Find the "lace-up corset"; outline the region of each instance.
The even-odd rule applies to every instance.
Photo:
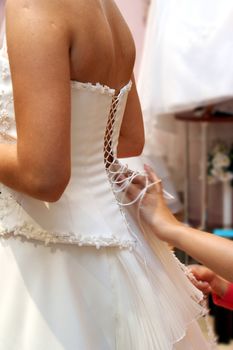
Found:
[[[114,89],[98,84],[71,82],[72,110],[71,126],[72,130],[71,151],[72,165],[70,182],[59,201],[55,203],[46,203],[14,191],[2,185],[0,200],[0,234],[5,235],[20,235],[32,239],[42,240],[47,243],[54,242],[72,243],[81,245],[110,246],[133,247],[134,239],[130,234],[122,211],[113,192],[113,186],[110,174],[113,165],[120,167],[116,157],[116,151],[120,128],[131,83],[126,85],[116,97]],[[15,123],[12,87],[7,51],[3,48],[0,53],[0,142],[15,142],[17,138]]]

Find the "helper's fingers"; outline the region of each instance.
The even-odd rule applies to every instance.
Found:
[[[145,170],[148,176],[148,178],[150,181],[151,182],[155,182],[160,180],[160,179],[156,174],[151,167],[145,164],[144,167]]]
[[[213,279],[215,275],[212,271],[204,266],[198,265],[190,265],[189,268],[192,273],[198,281],[204,281],[210,283]]]
[[[142,189],[146,187],[145,186],[147,185],[147,180],[146,176],[140,175],[136,175],[133,179],[131,183],[135,185],[136,185]]]
[[[193,283],[196,287],[197,288],[203,292],[205,294],[209,294],[211,291],[211,287],[208,282],[198,281],[195,282],[197,283]]]
[[[163,188],[161,179],[157,176],[151,167],[147,165],[144,165],[144,168],[148,177],[148,180],[151,182],[152,186],[151,186],[147,189],[152,189],[152,190],[156,189],[156,192],[160,194],[164,193],[163,192]]]
[[[130,199],[131,200],[133,200],[138,197],[142,190],[141,187],[135,184],[131,183],[131,184],[127,186],[124,192],[125,192],[126,197]]]

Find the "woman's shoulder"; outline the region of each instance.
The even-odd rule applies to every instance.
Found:
[[[71,79],[83,81],[100,81],[111,86],[122,86],[122,82],[126,82],[131,75],[134,63],[135,55],[135,46],[129,29],[113,0],[55,0],[51,1],[45,0],[7,0],[6,18],[7,38],[10,60],[15,57],[15,50],[12,50],[21,43],[22,49],[26,55],[26,50],[39,50],[39,55],[53,46],[54,52],[58,48],[69,53],[69,57],[71,69]],[[119,74],[119,65],[121,68],[121,73]],[[55,55],[54,60],[59,57]],[[85,57],[85,60],[79,58]],[[117,75],[117,79],[113,78]]]
[[[57,17],[57,16],[60,12],[61,18],[61,19],[68,13],[70,6],[68,6],[70,2],[69,0],[55,0],[51,1],[41,0],[6,0],[6,11],[11,13],[12,12],[19,11],[20,15],[25,16],[32,16],[32,20],[36,15],[38,19],[43,15],[44,17],[47,13],[47,16],[51,16],[51,14],[55,14],[53,15]]]
[[[45,1],[47,0],[7,0],[6,3],[5,15],[6,19],[6,28],[8,47],[9,54],[11,49],[20,43],[22,47],[27,43],[31,42],[33,45],[37,42],[42,51],[44,46],[40,43],[49,43],[53,44],[54,37],[59,37],[62,45],[68,41],[69,26],[67,25],[66,16],[69,10],[65,6],[65,1],[61,0]]]

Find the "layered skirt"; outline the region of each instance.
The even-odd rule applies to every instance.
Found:
[[[34,241],[24,240],[18,237],[0,238],[0,350],[174,350],[202,350],[215,348],[201,333],[196,319],[204,314],[205,310],[200,304],[203,295],[192,284],[184,273],[182,267],[165,244],[157,240],[154,249],[157,253],[143,240],[133,250],[110,247],[97,249],[93,247],[80,247],[76,245],[56,244],[46,245]]]

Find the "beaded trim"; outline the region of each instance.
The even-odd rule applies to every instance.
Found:
[[[105,85],[103,85],[99,83],[94,84],[89,82],[87,83],[85,83],[71,80],[71,87],[74,88],[81,90],[87,90],[93,92],[99,92],[100,94],[104,94],[112,97],[113,96],[116,94],[116,90]],[[131,88],[132,84],[131,80],[129,83],[122,88],[121,89],[118,96],[120,96],[122,93],[129,92]]]
[[[2,49],[1,48],[2,53],[0,58],[1,60],[0,65],[1,63],[1,68],[0,77],[3,83],[0,89],[0,138],[1,142],[7,141],[9,142],[16,141],[9,133],[10,130],[16,128],[15,120],[13,114],[14,114],[13,110],[14,110],[12,90],[11,81],[11,77],[9,63],[7,57],[4,57],[3,54],[5,52],[4,45]],[[5,89],[4,83],[8,84],[9,88]]]
[[[20,226],[16,226],[10,230],[5,228],[0,230],[0,236],[7,238],[19,236],[28,240],[33,240],[37,241],[44,242],[45,246],[52,244],[67,244],[78,245],[79,247],[88,246],[94,246],[98,250],[104,247],[117,247],[121,249],[127,249],[131,251],[135,248],[136,242],[128,240],[121,240],[114,235],[106,237],[102,237],[91,235],[86,236],[79,234],[77,235],[73,233],[63,233],[51,232],[44,230],[38,230],[36,227],[26,222]]]
[[[97,250],[103,247],[118,247],[121,249],[126,248],[132,251],[136,243],[134,239],[128,240],[120,239],[114,235],[102,236],[77,234],[73,232],[54,232],[48,231],[36,226],[31,223],[24,221],[20,224],[13,225],[9,227],[4,221],[7,217],[11,217],[13,212],[15,208],[19,205],[13,195],[8,192],[2,185],[0,191],[1,192],[0,199],[0,236],[9,237],[14,237],[19,236],[38,241],[43,242],[47,245],[52,243],[75,244],[79,246],[95,246]],[[16,223],[18,221],[16,216],[15,221]]]
[[[13,104],[13,98],[12,96],[8,96],[6,95],[4,90],[0,91],[0,134],[3,138],[8,136],[8,134],[9,130],[13,127],[15,127],[15,122],[14,118],[11,117],[8,112],[9,105]]]

